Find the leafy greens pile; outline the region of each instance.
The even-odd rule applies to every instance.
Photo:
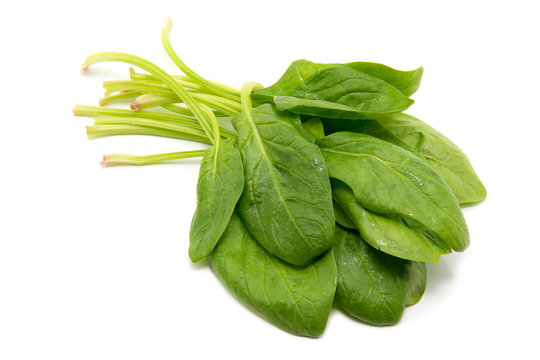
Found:
[[[255,82],[245,83],[240,90],[200,77],[182,62],[170,45],[170,19],[162,29],[162,43],[168,55],[185,75],[171,75],[147,60],[125,53],[108,52],[90,55],[83,65],[83,70],[96,62],[113,61],[128,63],[145,71],[141,73],[130,68],[130,80],[106,81],[104,87],[106,92],[98,107],[78,105],[73,110],[75,115],[94,117],[94,124],[86,129],[90,138],[123,134],[139,134],[177,138],[210,144],[209,149],[144,156],[110,154],[104,156],[103,165],[141,165],[191,157],[202,157],[197,188],[198,201],[190,232],[189,257],[195,262],[207,258],[211,270],[239,300],[256,313],[281,329],[297,335],[315,337],[323,333],[333,305],[361,321],[376,325],[391,325],[399,321],[406,306],[417,303],[423,295],[427,278],[425,262],[438,262],[441,255],[465,250],[469,243],[469,233],[460,206],[478,202],[485,198],[486,192],[465,154],[451,141],[425,123],[403,112],[414,102],[409,97],[418,89],[424,69],[402,72],[377,63],[316,64],[305,60],[294,61],[275,85],[266,88]],[[105,106],[122,102],[129,102],[131,109]]]

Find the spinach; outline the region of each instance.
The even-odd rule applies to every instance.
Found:
[[[204,258],[212,251],[228,224],[237,202],[243,190],[244,182],[242,159],[233,139],[224,139],[205,151],[200,167],[197,188],[198,203],[192,221],[190,232],[190,240],[189,255],[192,261],[196,262]]]
[[[411,306],[419,302],[421,299],[425,291],[427,283],[427,272],[426,263],[422,262],[410,261],[406,264],[406,286],[405,291],[406,305]]]
[[[211,270],[238,299],[254,312],[276,326],[295,335],[317,337],[323,333],[333,305],[362,321],[376,325],[391,325],[399,321],[405,308],[418,302],[424,294],[427,282],[426,262],[438,262],[442,254],[465,250],[469,243],[469,234],[460,206],[481,201],[487,193],[465,154],[451,141],[423,122],[402,112],[414,102],[409,98],[419,87],[424,69],[399,71],[380,64],[361,62],[338,64],[318,64],[303,60],[294,61],[277,82],[266,88],[254,82],[245,83],[240,90],[199,76],[178,57],[170,42],[171,20],[162,28],[161,39],[167,55],[184,75],[171,75],[147,60],[130,54],[111,52],[93,54],[86,59],[82,68],[104,61],[118,61],[131,64],[149,73],[140,73],[130,68],[130,80],[104,82],[105,96],[98,107],[75,106],[74,115],[94,117],[94,124],[87,129],[88,137],[135,134],[168,137],[210,144],[208,149],[150,155],[106,154],[101,165],[143,165],[202,156],[197,187],[197,206],[191,223],[189,256],[194,263],[206,257]],[[109,108],[103,106],[129,100],[129,109]]]
[[[323,122],[325,130],[328,134],[341,131],[349,131],[367,134],[390,142],[412,152],[423,159],[437,172],[443,177],[458,199],[461,205],[473,204],[482,200],[486,197],[486,190],[475,171],[470,161],[460,148],[442,134],[424,122],[412,116],[402,113],[380,115],[376,120],[354,121],[335,119],[317,119]]]
[[[438,262],[441,254],[448,254],[451,250],[446,244],[439,242],[436,236],[431,236],[421,228],[417,229],[410,227],[402,217],[393,215],[381,215],[368,211],[357,201],[353,192],[348,186],[336,179],[332,179],[332,188],[334,201],[343,213],[338,216],[336,211],[336,218],[340,224],[348,228],[358,230],[365,241],[375,248],[391,255],[405,259],[426,262]]]
[[[356,199],[362,207],[374,213],[386,215],[396,215],[407,220],[414,227],[427,229],[434,234],[444,243],[456,251],[464,251],[469,243],[468,229],[456,198],[443,179],[433,169],[417,156],[397,146],[364,134],[345,132],[338,132],[330,135],[318,141],[323,154],[330,177],[340,180],[348,185],[353,191]]]
[[[245,174],[245,187],[238,204],[238,212],[248,230],[266,250],[293,265],[305,266],[331,247],[333,241],[334,221],[330,184],[324,161],[319,148],[305,137],[297,115],[278,112],[271,104],[264,104],[252,109],[249,113],[243,112],[233,120],[233,124],[238,132],[240,149],[243,161]]]
[[[350,315],[362,321],[375,325],[391,325],[397,323],[400,319],[407,303],[408,297],[408,261],[393,257],[377,250],[369,245],[356,233],[338,227],[336,229],[336,243],[334,247],[334,255],[337,268],[337,285],[335,301],[340,308]]]
[[[296,335],[316,337],[323,333],[332,307],[336,286],[336,268],[332,252],[328,252],[306,267],[297,267],[284,262],[268,252],[256,242],[247,230],[239,216],[233,214],[229,224],[218,244],[208,258],[210,268],[229,290],[243,303],[253,311],[268,321],[282,329]]]
[[[302,125],[303,129],[307,131],[315,139],[320,139],[324,137],[325,136],[323,124],[321,120],[317,118],[313,118],[307,121],[303,122],[302,121]]]
[[[345,210],[342,208],[338,201],[334,200],[333,202],[334,208],[334,212],[337,225],[338,224],[348,229],[356,229],[356,225]],[[334,199],[335,199],[335,191],[333,187],[333,195]]]
[[[255,90],[252,95],[253,100],[272,103],[281,111],[290,111],[298,114],[347,119],[357,119],[368,118],[376,114],[398,112],[407,109],[413,102],[406,94],[412,93],[418,87],[422,73],[421,69],[411,72],[401,72],[381,65],[368,63],[330,64],[319,64],[304,60],[299,60],[292,63],[280,79],[272,86],[262,89]],[[390,84],[398,85],[398,89]]]

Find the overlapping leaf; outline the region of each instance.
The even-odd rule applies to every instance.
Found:
[[[284,262],[262,248],[249,233],[238,216],[233,214],[230,223],[218,244],[208,258],[208,262],[213,272],[236,297],[250,309],[271,323],[286,331],[296,335],[315,337],[320,336],[324,331],[333,302],[336,286],[336,268],[332,252],[328,252],[308,266],[300,268]]]
[[[346,119],[357,119],[368,118],[377,114],[397,112],[407,109],[414,102],[407,97],[418,88],[422,74],[422,69],[409,72],[398,71],[379,64],[367,63],[332,64],[319,64],[304,60],[299,60],[292,63],[280,79],[272,86],[254,91],[252,95],[253,100],[274,103],[280,111],[288,111],[299,114]]]
[[[337,287],[335,300],[339,307],[352,316],[365,322],[376,325],[389,325],[397,323],[400,319],[406,305],[407,274],[406,276],[407,261],[388,255],[375,249],[362,240],[359,234],[336,227],[336,244],[333,250],[337,268]]]
[[[245,179],[245,188],[238,204],[238,212],[248,230],[265,249],[282,259],[295,265],[306,266],[331,247],[333,241],[334,219],[329,178],[320,149],[306,138],[297,116],[279,112],[269,104],[264,104],[253,109],[249,116],[243,113],[236,117],[233,123],[238,132],[240,149],[244,165]]]
[[[441,255],[452,251],[446,244],[439,242],[436,237],[430,236],[422,229],[410,228],[400,216],[380,215],[366,210],[356,199],[352,190],[346,185],[340,181],[333,179],[332,184],[334,203],[338,206],[342,213],[336,213],[336,220],[345,227],[358,230],[365,241],[375,248],[389,254],[400,258],[417,261],[430,262],[438,262]]]
[[[232,139],[221,139],[217,150],[215,145],[205,151],[200,167],[197,188],[197,195],[198,203],[192,221],[190,232],[190,240],[189,255],[192,261],[196,262],[207,256],[215,246],[228,224],[237,202],[243,190],[244,182],[243,166],[240,153]]]
[[[328,136],[318,141],[325,159],[330,177],[338,179],[348,185],[353,191],[355,198],[362,207],[373,213],[401,217],[410,225],[436,235],[435,241],[440,241],[456,251],[464,251],[469,243],[469,233],[457,199],[441,176],[421,159],[408,151],[387,142],[362,134],[346,132],[339,132]]]
[[[422,158],[442,176],[453,191],[461,205],[476,203],[486,198],[486,190],[475,171],[470,161],[463,151],[448,138],[424,122],[412,116],[402,113],[380,115],[376,120],[353,121],[336,119],[322,119],[325,129],[328,134],[341,131],[349,131],[367,134],[385,140],[410,151]]]

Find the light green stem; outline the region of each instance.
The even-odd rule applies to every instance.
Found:
[[[101,106],[105,106],[111,104],[120,102],[131,101],[142,95],[142,93],[135,91],[128,91],[124,93],[122,93],[109,95],[104,97],[99,100],[99,105]]]
[[[102,117],[98,117],[94,119],[96,125],[131,125],[147,127],[176,132],[178,133],[185,134],[195,135],[201,137],[205,137],[205,132],[191,127],[160,121],[141,118],[129,117],[108,117],[104,116]]]
[[[206,136],[198,121],[191,116],[180,114],[173,114],[155,111],[138,111],[123,109],[98,107],[83,105],[76,105],[73,109],[73,114],[77,116],[85,116],[94,117],[98,116],[120,118],[118,117],[134,118],[155,121],[162,123],[170,123],[192,128],[202,132],[204,137]],[[237,135],[228,129],[220,127],[221,136],[228,137],[234,137]],[[124,122],[122,121],[117,121],[117,123]]]
[[[195,151],[190,151],[169,153],[139,156],[126,154],[113,153],[105,155],[101,164],[104,166],[123,165],[133,165],[138,166],[143,165],[154,164],[174,160],[197,157],[200,157],[204,155],[205,150],[193,150]]]
[[[210,127],[210,120],[201,110],[197,103],[185,89],[173,78],[163,70],[154,64],[137,56],[129,54],[117,52],[103,52],[88,56],[82,66],[83,70],[96,63],[106,61],[114,61],[127,63],[139,67],[155,76],[169,87],[187,106],[193,113],[195,117],[200,123],[206,133],[208,138],[213,142],[213,138]]]
[[[194,141],[200,143],[211,144],[210,140],[205,135],[204,137],[179,132],[148,127],[131,125],[110,124],[108,125],[97,125],[87,126],[87,135],[90,139],[108,136],[121,135],[145,135],[171,138]]]
[[[251,93],[253,90],[262,88],[264,87],[260,84],[256,82],[247,82],[243,84],[241,91],[241,101],[242,111],[247,118],[251,119],[252,108]]]
[[[190,69],[178,56],[171,45],[170,36],[172,21],[168,18],[162,29],[161,35],[162,45],[171,59],[179,68],[183,72],[188,76],[205,87],[219,95],[233,100],[237,100],[239,96],[239,92],[236,89],[209,81],[203,78]]]

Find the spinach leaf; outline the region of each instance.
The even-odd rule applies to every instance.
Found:
[[[208,262],[213,272],[236,297],[250,309],[271,323],[286,331],[296,335],[316,337],[323,333],[332,307],[336,286],[336,267],[331,250],[309,266],[301,268],[285,263],[262,248],[252,237],[238,216],[234,213],[229,224],[218,244],[208,258]]]
[[[192,261],[196,262],[207,256],[215,246],[228,224],[237,202],[243,190],[244,184],[243,166],[240,153],[236,146],[235,141],[231,139],[220,139],[218,143],[206,150],[201,163],[197,188],[197,196],[198,202],[191,225],[189,255]]]
[[[344,132],[337,132],[318,141],[330,176],[347,184],[353,191],[356,199],[361,206],[374,213],[401,217],[411,226],[422,229],[427,229],[448,246],[457,251],[464,251],[469,243],[469,235],[466,223],[456,198],[441,176],[421,159],[412,153],[385,141],[363,134]]]
[[[419,262],[411,261],[406,264],[406,286],[405,290],[406,306],[410,306],[418,303],[424,294],[427,282],[427,271],[425,262]]]
[[[342,64],[318,64],[303,60],[299,60],[292,63],[281,78],[272,86],[256,90],[252,93],[252,100],[273,103],[280,110],[299,114],[346,119],[356,119],[369,118],[376,114],[403,111],[412,105],[413,101],[397,88],[391,85],[387,80],[398,86],[406,93],[410,93],[418,87],[422,71],[418,69],[413,75],[409,72],[402,72],[384,67],[377,68],[376,64],[364,65],[360,63]]]
[[[484,199],[487,195],[486,190],[475,171],[470,161],[461,149],[445,136],[427,124],[412,116],[402,113],[382,115],[375,120],[353,121],[334,119],[321,119],[328,134],[340,131],[349,131],[367,134],[390,142],[412,152],[426,161],[436,171],[443,177],[456,196],[461,205],[476,203]]]
[[[357,230],[356,225],[346,212],[336,200],[334,200],[333,202],[334,208],[334,212],[337,225],[338,224],[348,229],[352,229]]]
[[[311,119],[302,123],[302,127],[316,139],[319,139],[324,137],[325,136],[323,124],[321,120],[317,118],[311,118]]]
[[[305,266],[331,247],[333,240],[335,222],[333,213],[331,191],[328,175],[320,149],[306,138],[297,116],[279,112],[269,104],[263,104],[247,114],[244,111],[232,121],[238,132],[240,149],[244,166],[245,176],[244,191],[238,203],[238,212],[248,230],[265,249],[282,259],[294,265]]]
[[[358,234],[336,226],[336,243],[333,250],[337,269],[337,285],[335,301],[338,306],[352,316],[362,321],[375,325],[389,325],[397,323],[400,319],[404,310],[406,302],[406,267],[407,261],[388,255],[375,249],[366,243]]]
[[[409,71],[400,71],[381,64],[368,62],[353,62],[346,64],[358,71],[382,80],[396,88],[405,95],[409,96],[415,93],[418,89],[420,85],[424,69],[421,67],[415,70]]]
[[[332,178],[332,188],[334,201],[339,207],[344,214],[344,216],[336,211],[336,219],[342,220],[338,222],[346,227],[358,230],[365,241],[375,248],[386,253],[400,258],[417,261],[438,262],[441,255],[448,253],[452,250],[444,244],[439,245],[434,237],[430,237],[421,229],[410,228],[400,216],[379,215],[371,212],[362,207],[356,199],[352,190],[342,182]],[[348,222],[344,225],[341,221]]]

